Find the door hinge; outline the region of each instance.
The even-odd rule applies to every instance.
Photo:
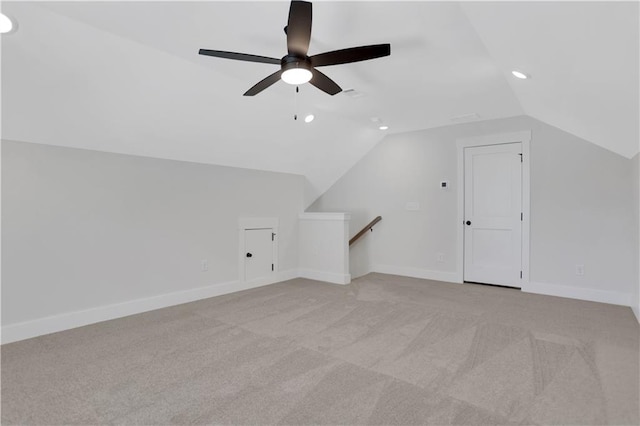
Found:
[[[272,241],[274,241],[274,237],[277,235],[274,233],[272,233]]]
[[[523,214],[521,211],[521,221],[523,221]]]
[[[272,271],[274,271],[274,264],[272,264]]]
[[[521,153],[517,155],[519,155],[521,159],[521,162],[523,162],[523,154]]]
[[[520,271],[520,278],[521,280],[523,276],[523,272],[521,271]]]

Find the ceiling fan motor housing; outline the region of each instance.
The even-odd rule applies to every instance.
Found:
[[[302,68],[306,69],[310,71],[312,67],[310,57],[306,56],[290,54],[283,57],[281,61],[281,69],[283,72],[289,69],[298,68]]]

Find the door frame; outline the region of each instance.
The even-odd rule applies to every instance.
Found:
[[[464,283],[464,179],[465,175],[464,154],[464,148],[473,147],[517,143],[521,143],[523,157],[522,178],[522,210],[523,214],[522,229],[522,278],[520,287],[524,288],[530,283],[530,152],[531,130],[517,132],[497,134],[457,139],[457,191],[458,195],[457,206],[457,251],[456,255],[457,277],[457,282]]]
[[[238,255],[238,280],[241,282],[246,282],[245,265],[245,255],[246,251],[245,240],[245,234],[246,230],[257,229],[271,229],[274,235],[273,244],[273,263],[274,267],[272,273],[278,273],[278,234],[279,219],[276,217],[272,218],[248,217],[242,217],[238,219],[239,248]]]

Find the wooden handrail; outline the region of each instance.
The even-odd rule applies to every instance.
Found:
[[[375,224],[382,220],[382,216],[378,216],[374,219],[352,238],[349,241],[349,246],[350,246],[354,243],[366,233],[367,231],[372,229]]]

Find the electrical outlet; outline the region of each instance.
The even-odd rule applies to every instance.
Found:
[[[201,271],[204,272],[208,271],[209,269],[208,261],[206,259],[202,259],[204,260],[201,260]]]
[[[577,276],[583,276],[584,274],[584,265],[581,264],[577,264],[575,268],[575,272]]]
[[[445,261],[444,258],[444,253],[437,253],[437,262],[439,263],[443,263]]]

